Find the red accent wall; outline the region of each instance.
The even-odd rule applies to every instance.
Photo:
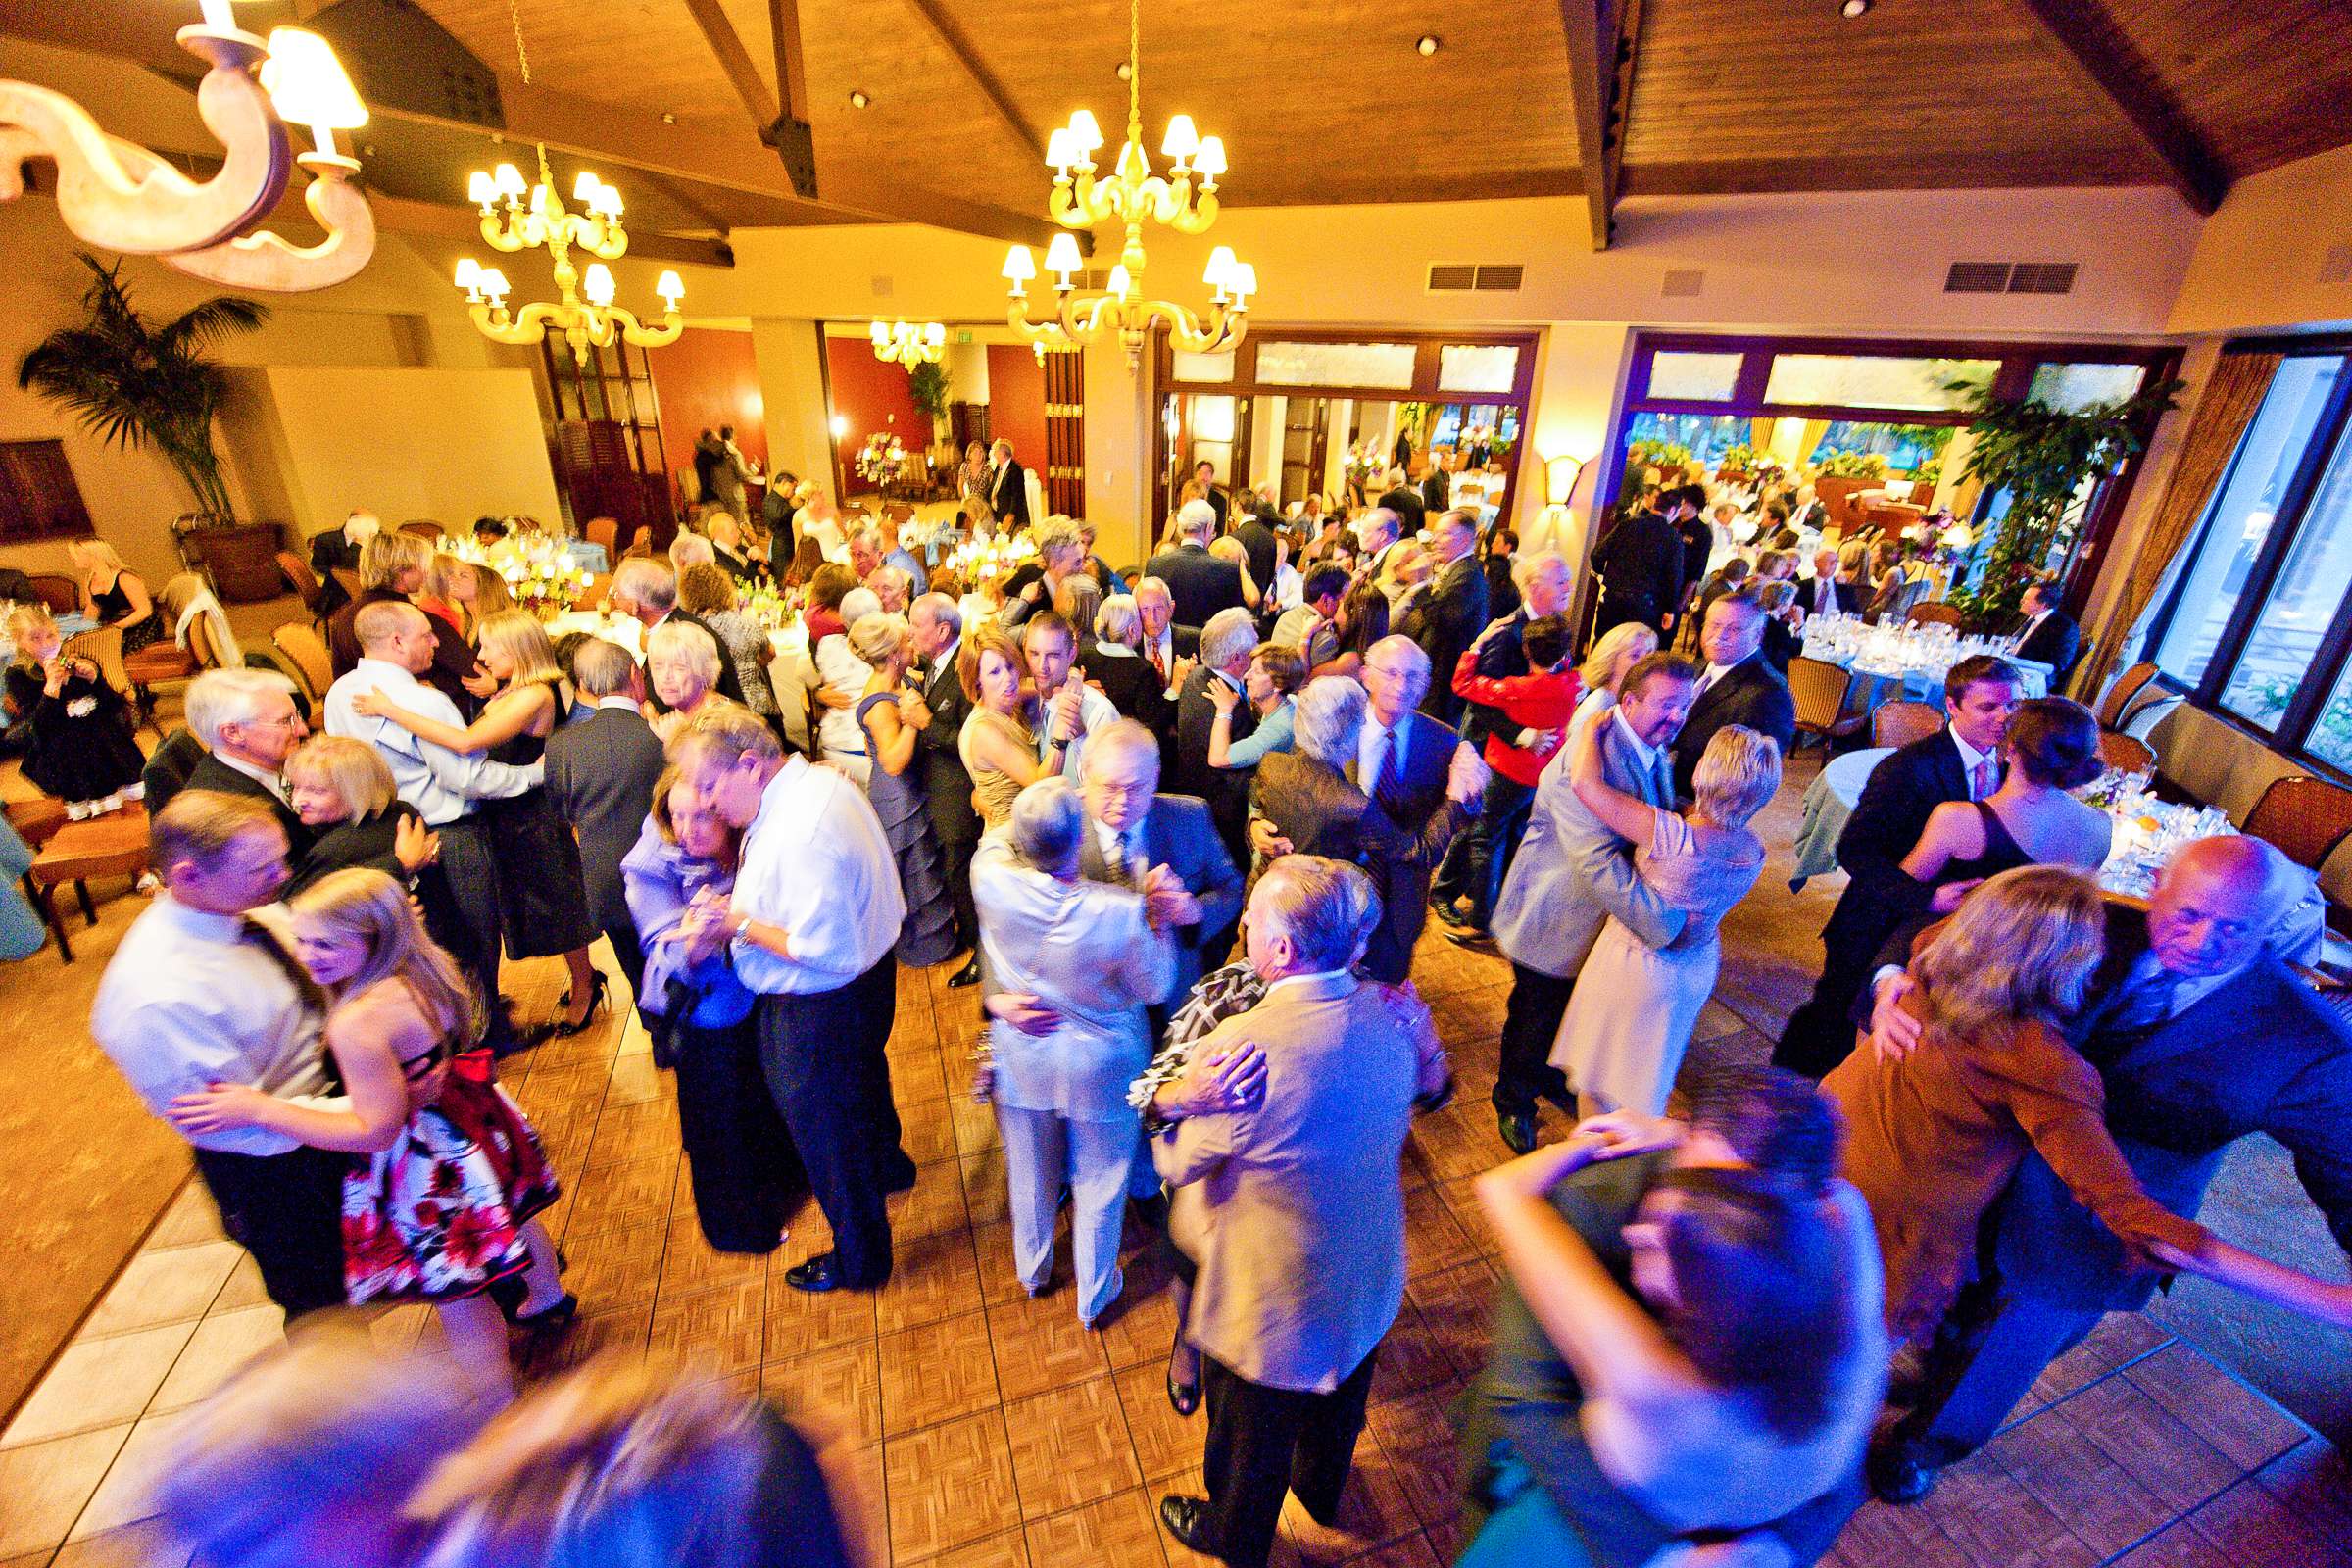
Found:
[[[832,414],[846,420],[847,428],[835,441],[845,492],[868,488],[856,472],[855,459],[872,433],[882,431],[897,435],[905,447],[918,451],[931,445],[931,426],[912,402],[908,371],[898,364],[878,359],[865,338],[826,337],[825,342]]]
[[[1040,482],[1044,483],[1047,450],[1044,368],[1028,346],[988,345],[990,431],[993,438],[1012,441],[1016,459],[1024,467],[1038,469]]]
[[[647,350],[659,404],[663,449],[672,471],[691,463],[696,438],[701,430],[733,423],[738,447],[748,460],[757,460],[764,472],[768,465],[764,412],[751,333],[721,329],[688,327],[676,343]]]

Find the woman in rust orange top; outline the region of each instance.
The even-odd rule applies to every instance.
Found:
[[[2151,1266],[2194,1272],[2328,1322],[2352,1321],[2344,1291],[2246,1252],[2167,1210],[2143,1190],[2105,1126],[2102,1080],[2060,1032],[2060,1019],[2076,1011],[2104,948],[2104,918],[2099,894],[2089,879],[2056,866],[2025,866],[1993,876],[1966,898],[1952,917],[1921,934],[1909,968],[1917,988],[1904,999],[1924,1022],[1919,1048],[1896,1060],[1859,1048],[1822,1084],[1847,1119],[1846,1175],[1869,1200],[1886,1264],[1888,1324],[1896,1339],[1926,1339],[1944,1314],[1972,1267],[1979,1220],[2030,1150],[2039,1152],[2075,1196]]]

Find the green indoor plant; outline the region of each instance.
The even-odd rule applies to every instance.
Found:
[[[932,422],[935,446],[947,440],[945,427],[949,416],[951,378],[944,367],[935,362],[919,362],[909,368],[909,393],[916,410]]]
[[[138,316],[120,277],[121,262],[108,266],[85,252],[75,253],[94,277],[82,301],[90,316],[84,324],[56,330],[24,357],[18,368],[19,384],[67,407],[103,440],[128,449],[153,446],[174,467],[195,497],[197,515],[207,524],[227,525],[233,509],[223,481],[212,426],[228,389],[226,373],[206,351],[228,335],[258,327],[270,315],[266,305],[229,295],[207,300],[166,323]]]
[[[2183,381],[2173,379],[2149,386],[2128,399],[2062,412],[2034,399],[1996,399],[1985,388],[1955,382],[1951,390],[1968,392],[1974,439],[1962,474],[1980,482],[1986,496],[2007,490],[2011,503],[1987,551],[1981,578],[1953,599],[1981,624],[1997,626],[2014,617],[2023,589],[2073,542],[2067,513],[2073,497],[2086,479],[2111,470],[2141,449],[2158,416],[2173,408]]]
[[[1887,474],[1888,467],[1886,456],[1873,452],[1851,451],[1835,451],[1821,457],[1816,465],[1816,477],[1832,477],[1880,480]]]

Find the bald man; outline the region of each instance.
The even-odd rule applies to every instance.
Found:
[[[2229,836],[2185,845],[2160,874],[2146,913],[2110,902],[2106,954],[2069,1029],[2071,1042],[2102,1074],[2108,1126],[2147,1192],[2176,1213],[2193,1217],[2229,1148],[2258,1131],[2286,1147],[2305,1191],[2322,1211],[2339,1247],[2352,1253],[2352,1031],[2271,948],[2306,882],[2276,849],[2254,837]],[[2117,1237],[2074,1200],[2043,1159],[2030,1152],[2005,1195],[1985,1216],[1980,1277],[1966,1288],[1929,1349],[1917,1401],[1871,1450],[1867,1476],[1876,1494],[1891,1502],[1915,1501],[1933,1488],[1940,1470],[1987,1442],[2049,1361],[2073,1347],[2110,1310],[2135,1310],[2149,1299],[2155,1275],[2128,1272]],[[1895,1004],[1911,981],[1896,968],[1904,946],[1898,936],[1882,952],[1872,1020],[1873,1042],[1900,1052],[1916,1041],[1918,1025]]]

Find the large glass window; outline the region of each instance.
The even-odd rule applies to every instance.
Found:
[[[2344,352],[2284,358],[2213,497],[2202,524],[2176,569],[2177,578],[2153,639],[2153,657],[2167,676],[2191,690],[2195,700],[2264,733],[2279,748],[2352,773],[2352,392]]]
[[[2192,689],[2199,687],[2257,561],[2277,521],[2278,508],[2327,409],[2344,361],[2337,357],[2285,360],[2239,447],[2188,561],[2154,659],[2165,674]]]
[[[1773,405],[1876,408],[1917,411],[1950,411],[1966,407],[1971,389],[1989,385],[1999,367],[1996,361],[1788,353],[1774,356],[1763,401]]]

